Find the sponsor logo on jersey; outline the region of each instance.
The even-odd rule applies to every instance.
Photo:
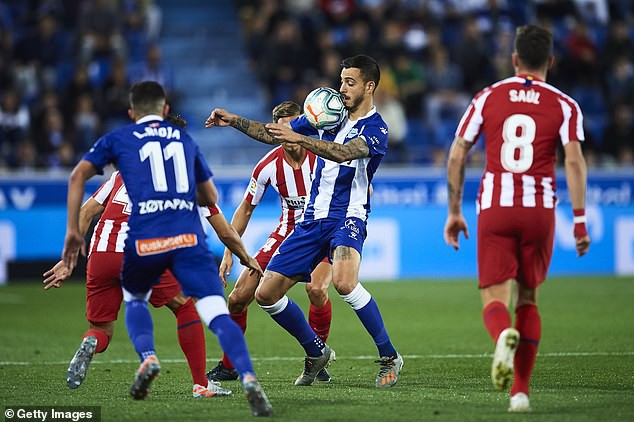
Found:
[[[306,196],[294,196],[290,197],[283,197],[286,202],[289,209],[295,210],[299,209],[303,209],[306,201]]]
[[[192,211],[194,208],[194,202],[184,200],[177,198],[169,200],[151,200],[139,202],[139,214],[149,214],[162,211],[173,210],[187,210]]]
[[[180,248],[196,246],[197,244],[197,236],[194,234],[182,234],[180,235],[160,238],[140,239],[135,241],[136,251],[139,256],[144,256],[162,253]]]
[[[159,137],[169,139],[180,139],[180,130],[170,126],[160,127],[154,127],[150,126],[145,127],[144,133],[140,133],[136,131],[133,132],[134,136],[138,138],[138,139],[142,139],[148,136],[155,137]]]

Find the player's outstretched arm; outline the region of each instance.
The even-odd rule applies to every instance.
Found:
[[[217,203],[218,195],[216,187],[213,181],[210,179],[197,185],[197,199],[198,205],[203,206],[213,206]]]
[[[44,284],[44,289],[47,290],[53,287],[58,288],[62,287],[62,283],[72,275],[73,269],[66,267],[63,261],[60,261],[43,274],[44,279],[42,283]],[[104,206],[91,197],[81,207],[79,215],[79,230],[83,237],[85,236],[94,217],[102,213],[104,209]]]
[[[586,163],[581,148],[580,142],[573,141],[567,143],[564,148],[565,156],[565,170],[567,183],[574,216],[574,234],[576,245],[577,255],[582,256],[587,253],[591,242],[586,228],[585,199],[587,176],[587,170]]]
[[[232,225],[225,219],[224,215],[220,213],[207,218],[219,238],[226,247],[240,259],[241,264],[249,268],[252,274],[254,273],[262,277],[262,270],[256,260],[249,255],[239,235]],[[226,271],[220,271],[220,276],[226,286]]]
[[[469,238],[467,225],[462,212],[462,201],[466,162],[467,156],[472,144],[461,137],[456,137],[451,146],[449,153],[447,167],[448,195],[449,193],[448,206],[448,214],[444,230],[444,238],[446,243],[458,250],[459,248],[459,235],[462,231],[466,239]]]
[[[244,199],[234,213],[231,224],[241,238],[245,231],[256,206]],[[224,277],[230,274],[233,266],[233,256],[232,252],[229,248],[225,248],[220,266],[220,270]]]
[[[205,123],[205,128],[210,128],[215,126],[222,127],[231,126],[244,133],[248,136],[260,142],[272,145],[276,145],[281,143],[268,133],[264,123],[253,121],[228,112],[226,110],[217,108],[212,111]]]
[[[264,128],[273,135],[278,142],[298,144],[304,147],[319,156],[339,163],[369,156],[370,152],[366,141],[360,137],[353,139],[344,144],[340,144],[333,142],[316,139],[294,132],[288,124],[269,123]]]
[[[97,173],[97,168],[90,162],[82,159],[74,168],[69,178],[67,202],[67,227],[62,258],[65,266],[73,270],[76,265],[78,255],[80,251],[85,255],[85,248],[84,239],[79,228],[79,214],[85,188],[86,181]]]

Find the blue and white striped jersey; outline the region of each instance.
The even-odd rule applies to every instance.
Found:
[[[370,209],[369,187],[375,172],[387,150],[388,136],[388,127],[374,106],[369,113],[357,121],[344,120],[337,130],[333,131],[316,130],[311,126],[303,115],[290,122],[294,131],[309,136],[318,136],[323,140],[344,144],[355,138],[360,137],[364,139],[368,145],[370,153],[369,157],[352,160],[347,162],[339,163],[319,157],[315,167],[309,202],[304,215],[304,221],[328,218],[342,219],[348,217],[357,217],[366,222]]]

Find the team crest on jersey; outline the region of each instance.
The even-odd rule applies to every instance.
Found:
[[[356,138],[359,134],[359,132],[358,128],[354,127],[356,128],[352,128],[348,133],[346,137],[348,139]]]

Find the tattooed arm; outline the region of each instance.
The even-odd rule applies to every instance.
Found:
[[[244,118],[232,113],[230,113],[223,109],[214,109],[204,124],[207,129],[215,126],[222,127],[231,126],[244,133],[255,140],[268,144],[273,145],[281,144],[282,142],[271,135],[266,129],[265,124]]]
[[[461,212],[463,189],[465,174],[465,170],[467,154],[473,144],[460,137],[456,137],[450,148],[447,165],[447,175],[449,199],[449,212],[453,214],[460,214]]]
[[[280,124],[266,124],[265,129],[279,142],[297,144],[303,147],[319,156],[339,163],[369,156],[370,154],[368,146],[365,140],[361,136],[351,140],[345,144],[341,144],[317,139],[302,135],[293,131],[288,125]]]
[[[448,207],[448,214],[444,230],[444,234],[445,242],[457,250],[459,246],[458,240],[460,232],[463,232],[466,239],[469,238],[466,221],[462,214],[462,204],[463,190],[465,175],[465,170],[467,155],[473,144],[460,137],[456,137],[451,146],[448,159],[447,168],[448,194],[449,194]]]

